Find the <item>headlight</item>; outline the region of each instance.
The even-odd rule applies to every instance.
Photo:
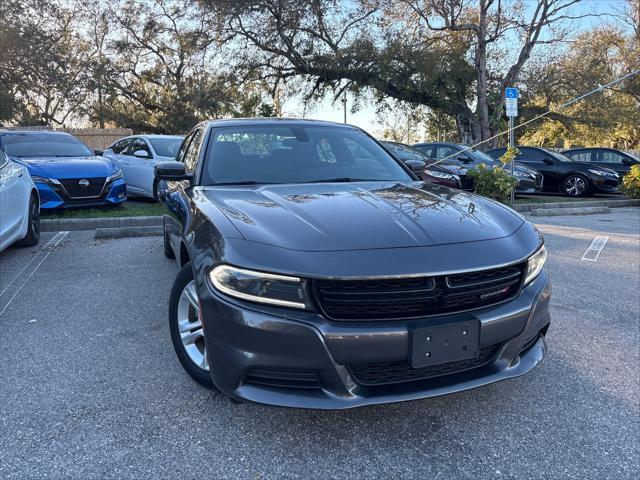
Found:
[[[32,179],[34,183],[43,183],[49,185],[60,185],[60,183],[58,180],[51,178],[44,177],[38,176],[32,176]]]
[[[605,176],[618,177],[618,175],[614,173],[612,173],[605,171],[593,169],[588,169],[588,171],[595,175],[601,176]]]
[[[524,284],[526,285],[532,282],[540,273],[545,263],[547,258],[547,254],[546,249],[543,245],[540,249],[535,252],[528,260],[527,265],[527,270]]]
[[[306,292],[306,282],[300,278],[260,272],[242,269],[226,265],[221,265],[210,271],[209,278],[216,289],[230,296],[250,301],[267,304],[303,309],[309,308]]]
[[[118,170],[116,173],[108,177],[107,181],[112,181],[123,178],[123,175],[122,170]]]
[[[454,179],[454,175],[448,173],[427,169],[425,169],[424,172],[425,174],[436,178],[449,179]]]
[[[519,177],[528,178],[529,176],[529,174],[525,172],[518,171],[514,171],[514,176]]]

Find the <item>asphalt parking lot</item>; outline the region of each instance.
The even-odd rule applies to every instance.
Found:
[[[640,209],[614,209],[611,214],[576,217],[539,217],[534,220],[545,236],[550,256],[547,266],[553,278],[553,323],[548,336],[550,352],[541,365],[524,377],[449,396],[409,403],[330,412],[275,409],[249,404],[236,404],[193,383],[176,361],[167,330],[168,295],[177,267],[162,255],[161,237],[95,241],[92,232],[46,233],[36,249],[7,249],[0,258],[0,479],[56,478],[419,478],[430,479],[493,478],[635,478],[640,468],[640,302]],[[582,260],[583,254],[597,235],[609,237],[597,261]]]

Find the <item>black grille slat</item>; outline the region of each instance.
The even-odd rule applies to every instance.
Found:
[[[354,280],[317,280],[313,282],[316,299],[324,314],[329,318],[337,320],[369,320],[399,318],[410,318],[448,313],[491,305],[515,296],[519,290],[524,274],[525,264],[520,264],[515,266],[443,276],[398,279]]]
[[[98,197],[102,192],[105,182],[105,177],[89,177],[91,178],[81,177],[83,178],[59,179],[59,180],[70,198]],[[83,179],[89,182],[89,186],[80,186],[79,183]]]
[[[321,383],[317,372],[313,371],[302,371],[271,369],[258,369],[256,368],[249,371],[245,377],[244,383],[271,387],[284,388],[309,389],[317,389],[321,388]]]
[[[350,364],[348,369],[355,382],[363,386],[376,386],[424,380],[477,368],[487,364],[493,359],[499,348],[498,344],[480,349],[478,356],[473,359],[463,360],[419,368],[413,368],[406,362],[393,362],[362,364]]]

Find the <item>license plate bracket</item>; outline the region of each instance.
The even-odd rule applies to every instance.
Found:
[[[420,368],[447,363],[463,360],[473,359],[477,357],[479,353],[480,321],[476,319],[456,323],[417,328],[412,331],[411,356],[411,365],[415,368]]]

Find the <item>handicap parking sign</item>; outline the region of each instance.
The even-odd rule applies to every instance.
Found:
[[[517,88],[509,87],[507,87],[505,93],[505,97],[509,99],[509,98],[516,99],[519,97],[519,93]]]

